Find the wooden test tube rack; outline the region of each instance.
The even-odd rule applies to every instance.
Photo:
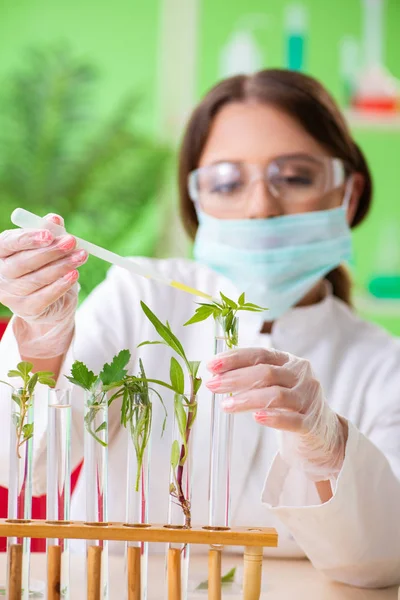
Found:
[[[150,542],[188,544],[200,544],[214,547],[209,550],[209,580],[208,599],[213,600],[221,600],[221,553],[218,547],[229,546],[242,546],[244,550],[243,600],[258,600],[261,592],[262,560],[263,547],[276,547],[278,542],[277,532],[272,528],[252,527],[224,528],[194,527],[190,529],[168,527],[161,525],[144,525],[132,526],[121,523],[89,524],[82,522],[47,522],[42,520],[22,521],[0,519],[0,537],[101,540],[132,542]],[[101,547],[93,546],[89,548],[88,567],[87,600],[100,600]],[[168,600],[181,600],[180,579],[180,550],[170,548],[168,559]],[[138,554],[139,548],[129,548],[133,551],[128,554],[128,600],[140,600],[140,562]],[[60,596],[60,564],[59,549],[48,553],[48,600],[58,600]],[[10,588],[9,600],[20,600],[22,552],[17,551],[17,545],[13,549],[9,578],[13,583],[14,594]]]

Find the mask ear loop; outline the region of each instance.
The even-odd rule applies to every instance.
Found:
[[[347,213],[349,206],[354,186],[354,180],[353,175],[350,175],[347,181],[343,198],[342,205],[346,212]]]

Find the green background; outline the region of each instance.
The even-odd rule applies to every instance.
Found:
[[[147,0],[143,2],[128,0],[114,0],[110,3],[71,0],[67,3],[51,0],[0,0],[0,81],[23,62],[25,48],[67,40],[76,53],[90,60],[99,68],[102,78],[97,102],[100,118],[107,113],[128,90],[134,89],[142,99],[136,118],[137,127],[155,138],[164,137],[160,127],[160,111],[168,110],[161,102],[159,85],[162,26],[162,10],[175,11],[176,27],[185,27],[178,1]],[[281,0],[233,0],[229,1],[199,0],[197,7],[197,48],[194,102],[219,79],[219,54],[232,34],[249,15],[262,15],[267,25],[253,31],[267,67],[285,66],[284,11],[288,3]],[[372,126],[353,126],[354,136],[365,152],[372,170],[375,187],[374,201],[370,217],[354,234],[355,250],[354,273],[358,291],[364,295],[369,279],[386,268],[379,259],[380,234],[388,223],[400,224],[399,184],[400,128],[398,124],[391,129]],[[346,34],[360,39],[362,34],[362,0],[336,0],[330,3],[319,0],[302,0],[309,14],[309,29],[307,37],[305,71],[321,80],[343,106],[344,92],[339,70],[339,40]],[[385,15],[385,64],[391,73],[400,80],[400,1],[387,0]],[[392,302],[376,301],[363,306],[363,313],[369,318],[381,323],[395,333],[400,333],[400,300]],[[170,83],[179,97],[181,80],[174,79],[175,65],[169,65]],[[400,275],[400,266],[397,262],[398,248],[393,246],[393,268]],[[177,129],[172,136],[169,129],[170,143],[174,146],[181,132]],[[167,245],[157,254],[174,253],[176,249]],[[166,202],[175,192],[171,183],[166,194]],[[181,0],[190,4],[192,0]]]

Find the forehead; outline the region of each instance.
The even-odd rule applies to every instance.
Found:
[[[259,163],[265,163],[279,155],[303,153],[319,155],[328,155],[324,147],[308,134],[296,120],[277,108],[265,104],[252,102],[226,104],[219,112],[214,120],[199,162],[199,167],[222,160],[232,160]]]

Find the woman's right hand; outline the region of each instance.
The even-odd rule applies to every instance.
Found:
[[[62,217],[51,214],[45,217],[49,222],[49,230],[14,229],[5,231],[0,234],[0,302],[9,308],[17,317],[14,322],[14,333],[17,339],[21,355],[32,358],[49,358],[61,355],[67,350],[72,337],[78,292],[76,282],[79,276],[77,268],[87,261],[87,253],[83,250],[75,250],[76,240],[71,234],[57,237],[51,232],[51,224],[63,225]]]

